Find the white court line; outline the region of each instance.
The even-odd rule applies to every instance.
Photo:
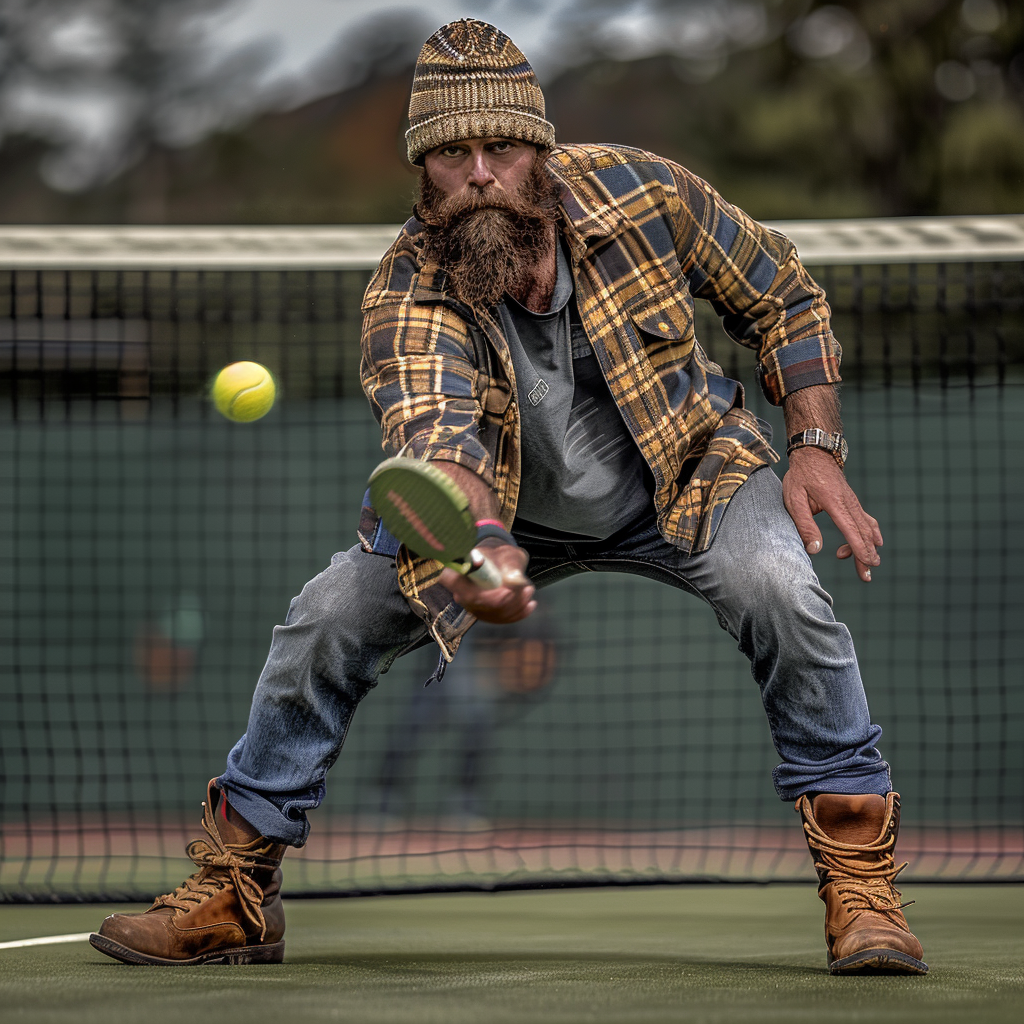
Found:
[[[89,940],[90,932],[40,937],[4,942],[0,942],[0,950],[34,946],[75,942]]]

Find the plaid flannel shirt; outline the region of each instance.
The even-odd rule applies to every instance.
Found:
[[[545,170],[562,185],[560,228],[569,247],[580,318],[621,414],[655,479],[654,503],[661,534],[683,550],[696,553],[709,547],[730,498],[754,470],[776,460],[765,425],[743,406],[743,389],[706,356],[694,336],[694,297],[711,301],[731,338],[757,351],[762,389],[774,405],[800,387],[839,382],[840,349],[832,334],[824,291],[808,276],[788,238],[755,222],[683,167],[640,150],[609,146],[561,146],[552,151]],[[520,424],[512,362],[495,310],[470,309],[445,294],[445,274],[435,265],[421,263],[417,237],[423,226],[413,218],[383,258],[364,296],[361,381],[382,432],[385,453],[456,462],[481,476],[496,492],[505,526],[513,524],[520,484]],[[449,658],[472,620],[438,583],[440,563],[411,557],[403,548],[397,558],[401,589]],[[371,508],[364,508],[359,537],[370,550],[381,529]]]

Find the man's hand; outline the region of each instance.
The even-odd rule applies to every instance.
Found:
[[[503,574],[504,585],[486,590],[454,570],[445,568],[440,579],[441,584],[450,591],[458,604],[482,621],[499,624],[509,624],[525,618],[535,610],[537,603],[533,598],[535,590],[525,573],[529,555],[523,549],[491,539],[482,543],[480,547]]]
[[[880,557],[876,549],[884,543],[877,521],[865,512],[834,457],[822,449],[805,447],[793,450],[789,456],[789,468],[782,480],[785,504],[809,553],[814,555],[822,549],[822,536],[812,516],[822,511],[826,511],[848,542],[837,549],[837,557],[842,559],[853,557],[859,577],[866,582],[871,582],[871,568],[880,564]]]
[[[533,612],[537,605],[533,598],[535,590],[525,573],[529,557],[525,550],[492,537],[484,539],[478,546],[502,573],[504,586],[484,589],[454,570],[445,569],[440,578],[441,584],[450,591],[458,604],[482,621],[499,624],[508,624],[521,620]],[[497,499],[490,487],[474,473],[449,460],[432,463],[451,477],[467,496],[470,509],[475,521],[499,518]]]

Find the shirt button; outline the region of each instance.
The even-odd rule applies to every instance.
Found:
[[[661,331],[666,332],[669,330],[670,325],[666,322],[663,321],[658,323],[658,327]]]

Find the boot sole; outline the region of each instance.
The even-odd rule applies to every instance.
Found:
[[[157,957],[137,951],[98,933],[92,933],[89,939],[91,945],[102,953],[124,963],[135,965],[178,966],[191,966],[212,964],[231,965],[245,965],[269,963],[279,963],[283,961],[285,944],[283,940],[276,943],[216,950],[190,959],[170,959]]]
[[[899,951],[883,948],[876,948],[862,951],[840,959],[830,960],[829,967],[831,975],[852,974],[902,974],[925,975],[929,969],[927,964]]]

